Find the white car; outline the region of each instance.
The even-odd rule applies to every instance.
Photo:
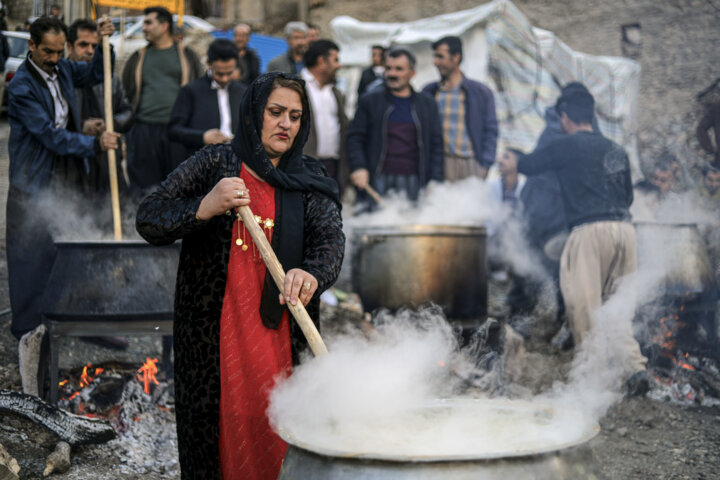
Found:
[[[143,20],[141,16],[138,21],[128,24],[122,34],[117,31],[111,36],[110,41],[114,47],[116,55],[118,59],[126,57],[136,50],[146,45],[147,43],[142,32]],[[217,29],[214,26],[201,18],[190,15],[183,15],[183,27],[192,30],[197,30],[205,32],[211,32]],[[178,17],[177,15],[173,15],[174,28],[176,29]]]
[[[4,72],[6,83],[12,79],[16,71],[25,59],[29,50],[28,43],[30,36],[29,32],[21,31],[3,31],[2,33],[7,39],[9,50],[9,57],[5,60]],[[7,110],[7,83],[2,100],[2,110]]]

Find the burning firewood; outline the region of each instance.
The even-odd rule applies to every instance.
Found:
[[[18,480],[18,475],[20,468],[16,460],[6,451],[4,447],[0,443],[0,480]]]
[[[58,437],[72,446],[101,443],[114,439],[117,435],[111,425],[104,421],[70,413],[60,409],[46,402],[35,396],[7,390],[0,390],[0,412],[5,412],[20,415],[54,432]]]
[[[46,477],[53,473],[64,473],[68,471],[71,465],[70,460],[70,453],[71,449],[69,444],[61,440],[56,446],[55,450],[47,457],[45,470],[43,472],[43,476]]]

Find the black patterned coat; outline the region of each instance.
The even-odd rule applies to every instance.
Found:
[[[139,233],[151,244],[162,245],[183,239],[176,287],[174,334],[176,413],[182,479],[206,479],[219,478],[218,450],[220,381],[219,358],[219,329],[235,215],[219,215],[206,222],[194,218],[202,199],[222,178],[239,176],[241,163],[229,145],[214,145],[203,148],[173,171],[157,190],[142,202],[137,213],[136,227]],[[341,267],[345,240],[339,207],[326,195],[311,193],[302,193],[305,214],[303,241],[304,260],[301,268],[314,276],[319,284],[315,295],[307,307],[308,313],[318,326],[319,295],[334,283]],[[294,364],[307,344],[296,323],[290,320]],[[319,174],[323,171],[316,160],[305,156],[304,162]],[[276,230],[273,236],[273,241],[283,233]]]

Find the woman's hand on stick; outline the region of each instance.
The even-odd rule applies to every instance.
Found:
[[[195,216],[200,220],[208,220],[215,216],[223,214],[229,210],[242,206],[246,206],[250,204],[250,194],[245,185],[243,180],[237,177],[227,177],[220,180],[206,196],[202,200]]]
[[[280,303],[284,305],[287,298],[291,305],[297,305],[298,298],[305,307],[312,298],[318,287],[318,281],[314,276],[303,270],[298,268],[289,270],[286,274],[283,292],[280,295]]]

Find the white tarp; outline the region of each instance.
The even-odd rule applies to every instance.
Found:
[[[418,61],[413,86],[418,90],[431,81],[438,80],[439,76],[433,64],[431,43],[447,35],[458,35],[463,41],[464,57],[461,67],[466,76],[486,83],[495,94],[496,108],[500,129],[500,143],[531,152],[544,126],[544,110],[556,102],[561,86],[571,81],[582,81],[595,97],[599,125],[603,134],[624,146],[630,155],[634,178],[639,175],[635,130],[640,67],[637,62],[619,57],[595,56],[574,51],[549,31],[533,27],[519,9],[508,0],[497,0],[471,9],[405,23],[380,23],[362,22],[346,16],[335,17],[330,24],[333,38],[340,47],[340,59],[344,66],[341,85],[346,91],[350,110],[355,104],[360,72],[371,63],[371,46],[377,44],[385,46],[405,45],[416,55]]]

